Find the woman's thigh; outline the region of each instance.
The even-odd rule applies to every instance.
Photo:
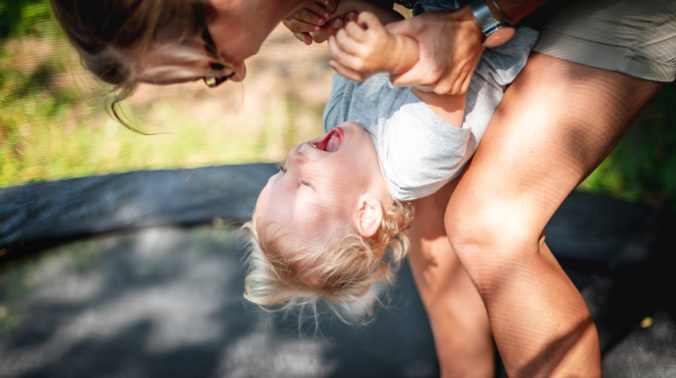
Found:
[[[457,256],[478,289],[487,309],[495,340],[509,374],[519,376],[577,375],[581,373],[592,376],[600,373],[600,359],[597,335],[584,301],[556,261],[543,240],[544,227],[559,205],[581,180],[603,160],[624,134],[637,113],[659,88],[659,84],[613,72],[569,62],[535,52],[522,72],[506,92],[492,119],[475,155],[452,195],[445,213],[445,228]]]
[[[446,213],[446,225],[452,240],[462,241],[468,238],[489,237],[493,234],[508,234],[517,242],[536,240],[555,211],[566,197],[609,153],[625,133],[638,112],[659,89],[661,84],[613,72],[569,62],[534,52],[523,71],[506,92],[473,159],[453,194]],[[450,233],[460,229],[462,234]]]

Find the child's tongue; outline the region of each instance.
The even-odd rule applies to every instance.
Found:
[[[329,132],[323,139],[315,144],[315,147],[321,150],[328,152],[333,152],[337,151],[340,146],[340,138],[335,130],[335,129]]]
[[[340,141],[339,137],[336,132],[332,132],[334,133],[331,133],[326,147],[326,151],[329,152],[333,152],[337,151],[340,145]]]

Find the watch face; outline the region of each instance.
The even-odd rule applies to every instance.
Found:
[[[483,44],[484,46],[489,48],[499,46],[503,44],[513,37],[515,30],[513,27],[505,26],[498,29],[486,37]]]

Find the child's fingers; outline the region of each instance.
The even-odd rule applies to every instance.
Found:
[[[350,52],[345,50],[341,44],[337,42],[338,35],[329,37],[328,50],[331,59],[342,65],[353,63],[350,58],[354,57]]]
[[[333,19],[328,21],[324,26],[317,31],[309,33],[315,43],[321,43],[326,41],[330,36],[334,35],[342,28],[343,24],[343,20],[339,17]]]
[[[358,42],[364,42],[367,37],[367,32],[356,22],[347,22],[343,28],[347,36]]]
[[[353,54],[343,48],[337,41],[337,36],[332,36],[329,40],[329,53],[332,60],[336,63],[342,66],[350,69],[355,71],[362,71],[364,68],[364,61],[360,57]]]
[[[363,79],[361,74],[336,62],[332,60],[329,61],[329,66],[333,68],[336,72],[342,76],[351,80],[358,81],[362,81]]]
[[[346,20],[344,21],[356,21],[358,16],[358,13],[355,11],[351,11],[347,13],[342,17]]]
[[[346,27],[338,31],[333,38],[333,42],[334,48],[338,48],[342,51],[348,54],[353,55],[360,55],[362,48],[361,43],[350,36],[346,30],[349,25],[354,23],[350,22]],[[331,45],[329,50],[331,53]]]
[[[384,28],[384,27],[378,18],[374,14],[365,11],[358,14],[357,22],[362,28],[369,29],[379,30]]]

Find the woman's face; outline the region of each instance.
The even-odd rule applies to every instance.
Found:
[[[211,35],[218,55],[234,69],[233,81],[242,81],[246,76],[245,60],[251,56],[257,53],[264,40],[284,18],[294,13],[297,8],[302,4],[302,0],[209,0],[214,12],[207,25],[209,31]]]

